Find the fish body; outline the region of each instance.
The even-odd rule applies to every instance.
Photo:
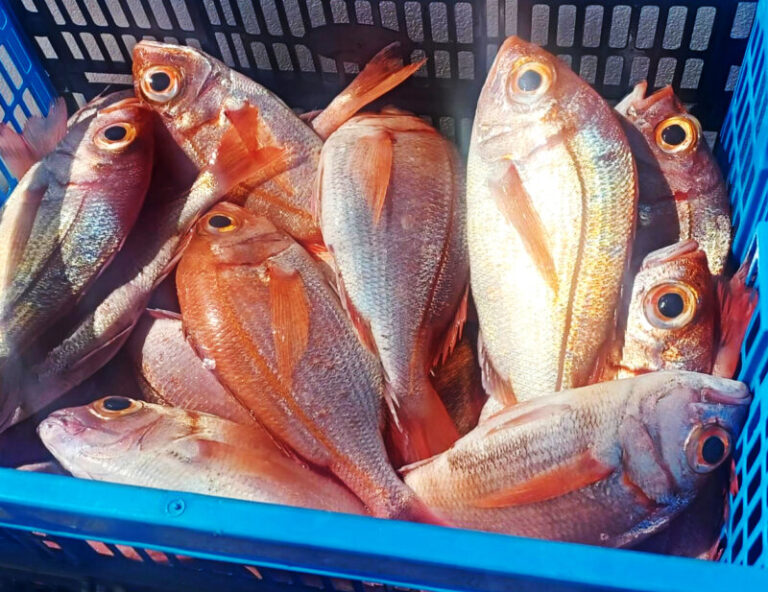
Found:
[[[196,350],[220,381],[280,443],[314,466],[331,471],[364,501],[374,516],[413,517],[422,505],[398,478],[388,460],[381,433],[383,425],[382,401],[383,379],[378,361],[358,340],[353,327],[320,267],[301,246],[267,220],[230,203],[221,203],[200,219],[177,269],[177,286],[185,330]]]
[[[390,53],[385,50],[365,76],[334,101],[317,120],[314,128],[303,121],[278,97],[262,86],[197,49],[143,40],[136,46],[133,53],[133,70],[137,95],[159,113],[173,135],[193,162],[202,168],[213,156],[224,133],[231,128],[237,129],[245,142],[254,150],[272,146],[284,150],[284,164],[271,178],[245,184],[233,190],[227,200],[243,204],[256,213],[267,217],[294,237],[306,243],[316,243],[322,241],[311,207],[311,202],[323,138],[364,104],[384,93],[412,73],[419,66],[402,68],[394,67]],[[253,117],[238,117],[235,113],[247,105],[255,109]]]
[[[687,111],[670,86],[664,88],[646,97],[647,82],[643,81],[615,108],[623,117],[622,121],[637,163],[639,187],[638,223],[634,251],[635,269],[647,254],[659,248],[687,239],[695,239],[706,254],[712,275],[722,275],[730,252],[731,236],[730,209],[724,178],[704,137],[698,120]]]
[[[508,403],[587,384],[603,344],[612,335],[623,274],[628,261],[635,222],[636,198],[636,174],[629,146],[615,114],[598,94],[558,59],[536,46],[512,36],[500,48],[478,101],[468,160],[467,183],[468,235],[472,290],[478,312],[483,344],[484,377],[488,391]]]
[[[74,125],[51,153],[29,170],[17,189],[26,196],[12,195],[11,201],[29,199],[29,194],[36,194],[39,205],[11,280],[0,293],[0,359],[20,353],[48,326],[70,310],[88,287],[112,260],[124,243],[138,216],[151,178],[153,157],[153,113],[133,99],[125,99],[106,108]]]
[[[455,148],[433,128],[415,116],[390,111],[379,114],[365,114],[354,117],[332,134],[323,147],[318,184],[323,237],[335,261],[340,294],[363,338],[380,357],[387,381],[386,393],[393,419],[398,451],[404,461],[411,462],[444,450],[459,436],[454,425],[428,378],[429,369],[450,352],[460,333],[466,310],[467,263],[463,174]]]
[[[629,379],[606,382],[554,394],[509,407],[485,421],[441,455],[403,469],[405,480],[427,505],[458,526],[530,537],[618,547],[633,544],[664,527],[698,495],[711,473],[726,460],[746,418],[749,394],[744,384],[702,374],[676,371],[652,373]]]
[[[66,470],[76,477],[166,489],[359,514],[365,513],[362,504],[346,489],[331,479],[315,473],[288,456],[275,445],[268,433],[254,425],[246,427],[211,415],[156,405],[121,397],[106,397],[87,406],[63,409],[53,413],[39,425],[38,433],[46,446]]]
[[[206,367],[184,336],[180,317],[164,314],[158,311],[144,313],[126,346],[142,392],[148,402],[210,414],[245,425],[252,425],[254,421],[247,409],[224,388],[210,369]]]
[[[711,373],[717,348],[716,327],[719,318],[715,279],[710,272],[706,255],[695,240],[686,240],[648,254],[634,279],[619,367],[616,376],[621,378],[659,370],[686,370]]]

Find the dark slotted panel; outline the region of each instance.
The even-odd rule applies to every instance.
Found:
[[[723,120],[754,15],[755,3],[727,0],[647,2],[643,1],[511,0],[458,1],[402,0],[200,0],[26,0],[17,3],[17,15],[33,41],[56,90],[68,96],[72,107],[100,93],[107,84],[129,84],[131,49],[138,39],[148,38],[196,45],[277,92],[291,106],[302,111],[323,108],[377,50],[393,41],[401,41],[406,58],[430,58],[424,70],[385,99],[429,117],[442,131],[466,147],[476,99],[496,50],[506,36],[515,33],[539,43],[566,61],[609,100],[619,100],[635,81],[646,77],[657,87],[671,82],[709,131],[718,130]]]

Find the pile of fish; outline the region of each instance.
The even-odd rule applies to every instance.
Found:
[[[401,63],[397,44],[384,48],[324,110],[299,116],[271,92],[197,49],[142,40],[133,50],[134,91],[103,95],[67,119],[63,102],[55,103],[47,117],[30,119],[21,135],[6,126],[0,133],[0,155],[20,181],[2,211],[0,223],[0,429],[5,449],[24,446],[11,436],[30,421],[61,472],[84,478],[560,540],[711,558],[723,518],[731,452],[745,421],[751,394],[733,376],[756,296],[746,284],[747,266],[728,274],[731,228],[725,184],[699,126],[668,87],[650,95],[642,82],[614,109],[559,59],[514,36],[500,48],[479,99],[467,162],[426,120],[395,107],[361,111],[423,65]]]

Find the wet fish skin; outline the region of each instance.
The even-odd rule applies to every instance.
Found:
[[[266,502],[360,514],[365,513],[362,504],[346,489],[332,480],[313,472],[281,451],[266,432],[254,425],[246,427],[211,415],[151,404],[122,397],[106,397],[87,406],[64,409],[54,412],[39,425],[38,432],[45,445],[62,465],[76,477]]]
[[[305,250],[270,222],[230,203],[221,203],[200,220],[177,270],[177,285],[185,330],[200,356],[212,366],[217,377],[276,439],[312,465],[332,472],[363,500],[374,516],[415,517],[414,508],[422,506],[390,466],[381,436],[383,380],[378,360],[359,343],[352,326],[321,269]]]
[[[647,254],[656,249],[686,239],[695,239],[707,255],[710,269],[713,275],[723,274],[730,250],[731,238],[730,207],[724,179],[717,163],[702,133],[700,124],[686,109],[669,85],[646,97],[647,82],[643,81],[615,108],[620,114],[637,163],[639,184],[639,211],[637,233],[634,249],[634,264],[636,268]],[[662,130],[676,123],[687,135],[683,143],[676,146],[665,144],[659,136]]]
[[[468,268],[466,248],[463,173],[455,148],[433,128],[415,116],[392,109],[379,114],[363,114],[352,118],[329,137],[322,150],[318,184],[321,230],[336,264],[339,292],[365,342],[379,355],[387,381],[386,396],[392,417],[394,438],[399,458],[410,463],[446,449],[459,435],[428,377],[429,370],[451,350],[459,336],[466,311]]]
[[[554,540],[611,546],[633,545],[668,524],[701,491],[712,471],[723,462],[743,426],[751,398],[744,384],[703,374],[678,371],[663,371],[557,393],[513,406],[491,417],[441,455],[403,469],[405,480],[428,506],[460,527]],[[723,438],[723,454],[708,457],[711,462],[705,465],[701,446],[708,437]]]
[[[621,378],[659,370],[684,370],[711,373],[717,348],[716,325],[719,317],[715,278],[710,273],[706,255],[695,240],[686,240],[652,252],[645,259],[634,280],[620,362],[615,376]],[[681,304],[679,314],[666,316],[660,307],[664,298],[673,298]]]
[[[92,119],[86,119],[72,127],[54,151],[27,173],[36,177],[21,184],[22,190],[42,193],[36,216],[12,280],[0,296],[0,358],[20,353],[40,332],[71,309],[84,292],[118,252],[135,222],[142,205],[151,178],[153,149],[152,112],[133,99],[126,99],[99,111]],[[111,140],[105,134],[119,129],[123,134],[122,138]]]
[[[168,314],[161,311],[147,311],[142,316],[126,347],[144,397],[149,402],[213,415],[244,425],[251,425],[255,423],[248,410],[223,387],[210,369],[206,367],[183,335],[181,316]]]
[[[467,185],[468,235],[472,290],[478,312],[483,343],[484,380],[491,395],[509,403],[589,383],[602,344],[612,337],[623,273],[629,260],[636,207],[636,174],[629,145],[615,115],[600,96],[558,59],[536,46],[511,36],[499,50],[478,102],[468,160]]]

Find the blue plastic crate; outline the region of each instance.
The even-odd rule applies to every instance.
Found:
[[[414,109],[431,117],[442,131],[465,146],[474,102],[495,49],[505,35],[515,33],[534,39],[566,60],[609,99],[618,99],[632,81],[646,76],[660,85],[671,81],[710,132],[718,131],[735,84],[736,88],[721,134],[722,157],[729,171],[736,237],[733,250],[738,261],[768,246],[768,195],[768,94],[764,74],[768,49],[768,2],[658,0],[652,5],[633,0],[549,0],[417,1],[303,0],[273,1],[187,0],[0,0],[0,106],[4,120],[18,128],[30,114],[46,110],[54,93],[64,94],[72,108],[95,95],[106,84],[128,83],[130,46],[141,36],[197,44],[287,96],[291,105],[305,110],[323,105],[356,70],[347,54],[325,55],[321,49],[329,31],[344,45],[334,25],[377,26],[370,47],[401,38],[432,58],[422,78],[415,78],[401,91]],[[630,590],[654,592],[685,590],[768,590],[768,508],[767,447],[768,299],[762,299],[744,344],[741,375],[756,395],[736,453],[740,492],[733,498],[723,563],[712,563],[420,525],[79,480],[0,469],[0,590],[274,590],[360,592],[387,587],[442,590]],[[756,258],[755,284],[768,286],[768,257]],[[431,101],[435,88],[445,91],[445,100]],[[14,182],[0,162],[0,173],[10,187]]]

